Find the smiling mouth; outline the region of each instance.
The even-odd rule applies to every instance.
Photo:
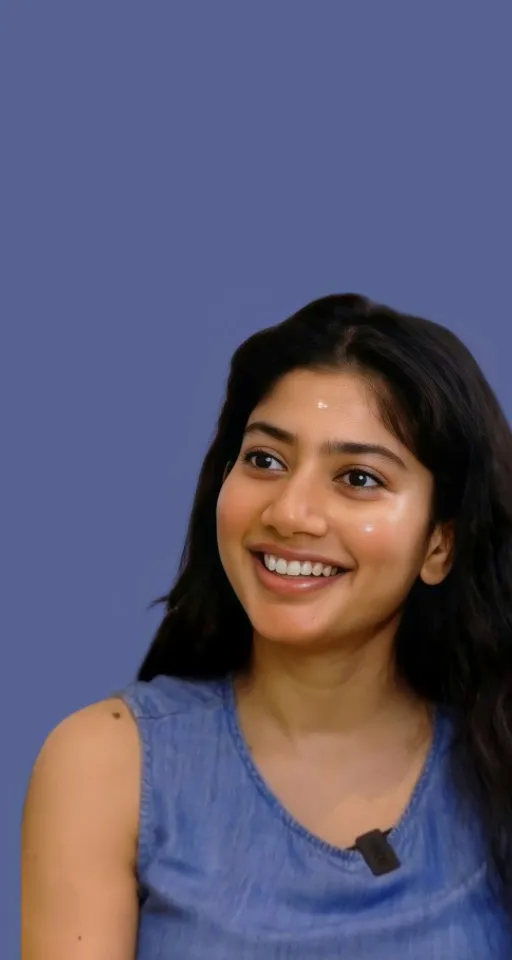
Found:
[[[299,580],[318,581],[337,578],[348,572],[345,568],[311,561],[287,561],[273,555],[255,551],[254,555],[263,568],[268,572],[283,580],[295,581]]]

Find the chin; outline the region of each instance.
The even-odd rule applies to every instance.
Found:
[[[276,617],[270,618],[251,618],[251,623],[256,634],[269,642],[289,647],[301,648],[318,646],[325,642],[328,631],[319,627],[319,625],[305,624],[288,618]]]

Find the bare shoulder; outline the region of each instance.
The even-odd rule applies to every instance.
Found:
[[[53,775],[77,776],[85,780],[91,774],[102,774],[106,777],[115,780],[116,776],[133,774],[140,763],[139,739],[135,722],[128,707],[120,698],[111,698],[90,705],[68,716],[57,725],[49,735],[43,745],[34,766],[33,777],[41,778],[45,769],[50,765]]]
[[[64,815],[71,800],[75,811],[87,806],[88,820],[94,811],[106,818],[115,810],[116,834],[125,829],[128,837],[136,838],[137,827],[140,772],[140,747],[136,724],[128,708],[122,700],[115,698],[92,704],[72,714],[59,723],[46,739],[35,762],[25,802],[25,816],[30,815],[32,803],[36,802],[40,810],[50,808]]]
[[[79,956],[88,960],[131,960],[134,950],[137,909],[135,869],[136,861],[141,758],[138,731],[131,713],[122,700],[115,698],[93,704],[67,717],[48,736],[35,762],[25,800],[22,835],[22,900],[23,960],[38,960],[51,956],[57,959]]]

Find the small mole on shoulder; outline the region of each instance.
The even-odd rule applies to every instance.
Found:
[[[112,712],[112,717],[115,719],[119,719],[121,718],[121,714],[118,712]]]

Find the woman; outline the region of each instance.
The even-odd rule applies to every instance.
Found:
[[[23,960],[189,960],[338,960],[444,960],[512,957],[512,883],[510,854],[512,799],[512,446],[510,429],[476,362],[453,334],[437,325],[346,294],[317,300],[282,323],[250,337],[235,353],[216,435],[201,472],[179,575],[166,600],[166,614],[134,684],[110,700],[90,706],[65,720],[48,738],[35,765],[26,801],[23,832]]]

